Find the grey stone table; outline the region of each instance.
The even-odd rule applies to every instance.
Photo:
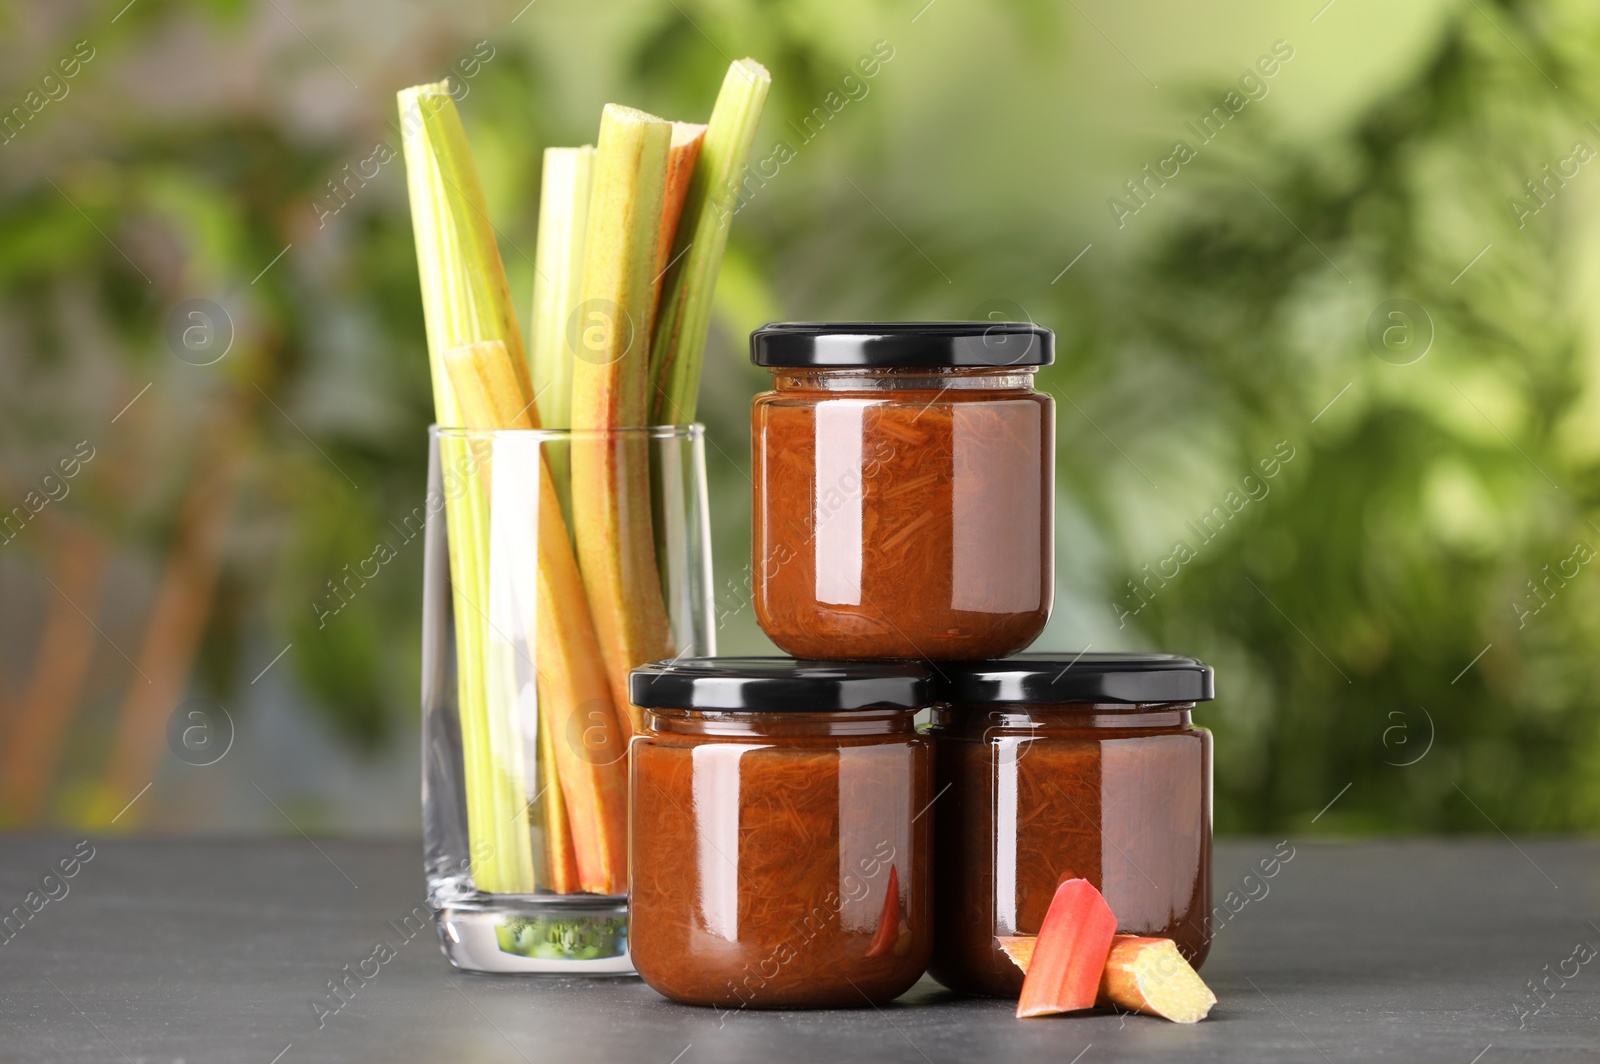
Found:
[[[105,840],[0,837],[0,915],[13,914],[0,933],[0,1061],[297,1064],[310,1061],[453,1062],[508,1064],[586,1060],[659,1064],[827,1062],[1041,1061],[1088,1064],[1117,1060],[1482,1062],[1600,1060],[1600,963],[1589,961],[1600,939],[1600,841],[1507,840],[1499,836],[1469,841],[1404,841],[1350,845],[1291,841],[1293,856],[1268,880],[1244,877],[1277,847],[1276,839],[1219,845],[1215,879],[1218,899],[1237,911],[1221,921],[1204,975],[1221,1000],[1209,1020],[1190,1028],[1138,1016],[1099,1015],[1016,1021],[1007,1003],[956,998],[927,980],[884,1009],[727,1014],[673,1005],[633,979],[602,982],[466,975],[449,968],[429,931],[413,935],[421,910],[420,846],[416,842]],[[328,985],[376,954],[390,957],[342,1006]],[[69,880],[44,878],[65,858],[75,873]]]

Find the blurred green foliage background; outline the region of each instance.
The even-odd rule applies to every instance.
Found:
[[[393,96],[402,86],[454,75],[515,293],[529,302],[542,148],[590,141],[609,99],[687,120],[705,115],[730,58],[758,57],[775,76],[757,158],[786,143],[795,153],[737,215],[700,406],[710,430],[721,651],[767,650],[748,604],[748,401],[764,380],[743,358],[746,332],[772,318],[1030,318],[1058,330],[1059,363],[1040,377],[1059,402],[1058,595],[1042,649],[1159,649],[1202,656],[1217,667],[1220,698],[1198,715],[1217,732],[1216,825],[1224,832],[1592,831],[1600,827],[1600,580],[1595,467],[1600,454],[1600,319],[1596,313],[1600,11],[1578,0],[1316,0],[1227,4],[927,0],[534,0],[438,6],[400,0],[150,0],[29,4],[4,0],[0,29],[0,508],[15,516],[0,540],[0,824],[243,830],[414,830],[421,549],[405,550],[338,615],[320,620],[312,604],[421,500],[431,399]],[[183,764],[166,739],[189,705],[223,706],[237,734],[215,765]],[[205,366],[175,356],[174,333],[203,321],[225,353]],[[842,81],[873,50],[890,56],[873,79]]]

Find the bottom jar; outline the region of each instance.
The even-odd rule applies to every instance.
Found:
[[[832,664],[754,657],[749,659],[683,659],[636,669],[631,678],[631,700],[647,712],[646,730],[633,741],[630,924],[631,957],[645,983],[677,1002],[730,1008],[848,1007],[880,1003],[902,994],[924,973],[932,948],[930,857],[933,818],[919,816],[931,799],[931,742],[915,731],[914,715],[930,703],[927,675],[920,667],[864,663]]]
[[[1189,720],[1194,702],[1212,698],[1212,670],[1193,659],[1156,655],[1035,655],[967,665],[942,665],[933,728],[938,768],[935,916],[939,929],[929,973],[949,989],[976,995],[1016,996],[1024,975],[999,947],[997,936],[1036,935],[1059,882],[1081,876],[1102,891],[1124,933],[1170,938],[1197,968],[1207,955],[1211,865],[1211,735]]]

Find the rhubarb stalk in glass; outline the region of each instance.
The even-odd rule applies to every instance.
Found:
[[[580,341],[573,369],[572,509],[578,557],[615,703],[629,735],[641,726],[628,702],[627,677],[632,667],[673,654],[670,631],[657,568],[651,506],[648,439],[604,433],[607,429],[646,426],[649,413],[649,340],[653,320],[655,275],[672,128],[669,122],[634,109],[608,104],[604,110],[596,152],[580,301]]]

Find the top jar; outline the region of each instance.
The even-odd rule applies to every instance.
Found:
[[[773,390],[756,397],[753,408],[753,562],[757,619],[776,645],[797,657],[832,659],[901,658],[956,660],[998,657],[1023,649],[1041,633],[1051,611],[1053,585],[1054,412],[1052,399],[1033,390],[1035,369],[1053,361],[1053,333],[1030,323],[786,323],[767,325],[751,335],[752,360],[773,372]]]

